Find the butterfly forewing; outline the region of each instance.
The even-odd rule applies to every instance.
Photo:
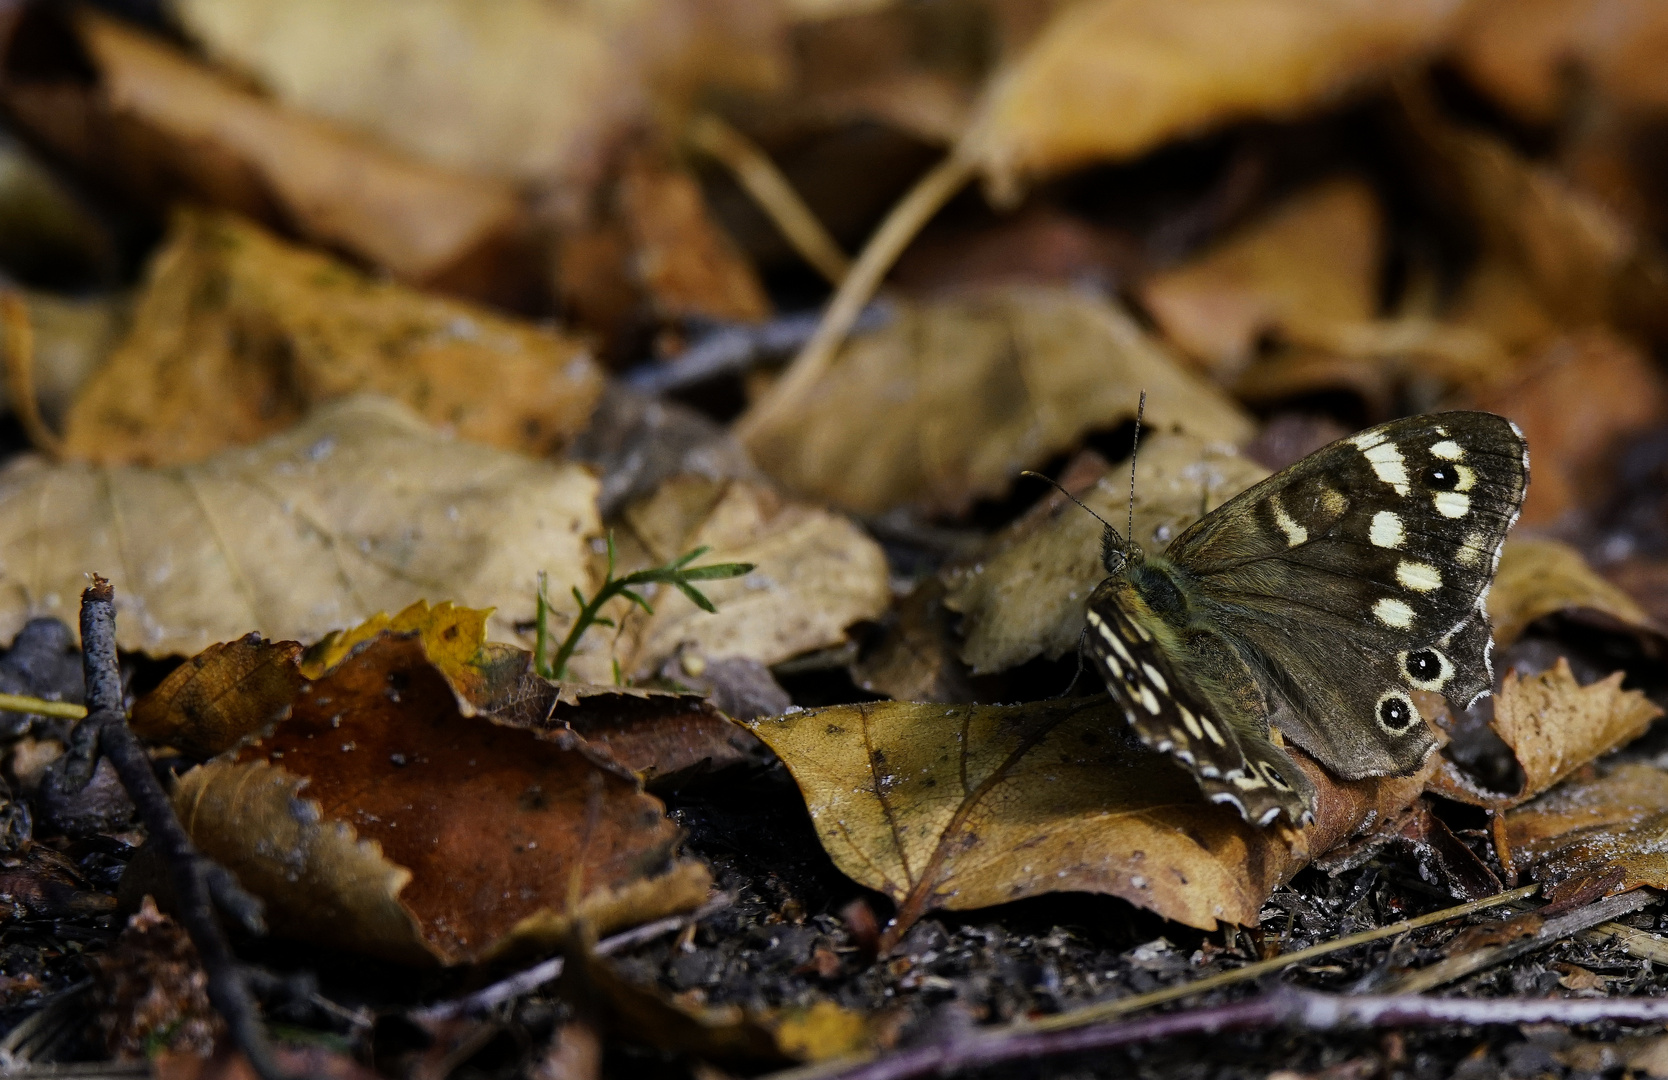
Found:
[[[1338,775],[1346,778],[1412,772],[1429,752],[1433,740],[1414,707],[1413,690],[1439,691],[1464,707],[1492,687],[1489,622],[1484,603],[1505,536],[1521,506],[1528,479],[1527,447],[1513,424],[1491,413],[1455,412],[1396,420],[1332,444],[1230,500],[1179,536],[1163,556],[1187,580],[1188,617],[1230,641],[1264,687],[1273,724]]]

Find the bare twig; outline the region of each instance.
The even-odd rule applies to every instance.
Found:
[[[1601,945],[1612,942],[1634,957],[1660,964],[1668,964],[1668,939],[1619,922],[1606,922],[1577,934],[1577,938],[1586,944]]]
[[[77,726],[72,743],[93,748],[92,762],[100,755],[110,760],[169,871],[178,907],[178,918],[196,948],[207,977],[207,996],[225,1021],[232,1039],[262,1080],[287,1080],[289,1074],[277,1063],[263,1027],[259,1010],[216,914],[217,909],[255,930],[261,929],[260,902],[242,890],[230,873],[198,852],[180,822],[150,760],[126,723],[115,639],[114,590],[107,580],[94,574],[92,585],[83,592],[80,618],[88,716]]]
[[[686,131],[690,143],[725,166],[800,256],[834,286],[838,287],[850,269],[850,260],[770,158],[753,142],[722,118],[706,112],[696,117]]]
[[[759,402],[738,420],[735,431],[745,444],[778,417],[797,405],[828,369],[845,338],[893,264],[926,223],[972,178],[977,166],[972,155],[958,148],[922,177],[893,208],[866,245],[829,304],[815,333],[782,377]]]
[[[779,361],[803,347],[816,330],[821,317],[816,311],[787,314],[759,324],[718,324],[697,333],[688,348],[670,360],[645,363],[625,374],[625,381],[635,389],[656,394],[672,392],[722,376],[745,373],[756,366]],[[853,332],[865,332],[885,326],[893,314],[890,305],[878,301],[865,307],[854,325]]]
[[[0,693],[0,711],[4,711],[33,714],[66,719],[81,719],[87,715],[86,707],[72,702],[52,701],[30,696],[5,693]]]
[[[1386,992],[1394,994],[1409,994],[1422,992],[1540,949],[1582,931],[1640,909],[1659,898],[1653,893],[1642,889],[1603,899],[1574,911],[1548,919],[1533,935],[1509,942],[1475,949],[1409,973],[1389,985]]]
[[[15,290],[7,289],[0,293],[0,322],[4,323],[5,372],[11,406],[30,441],[40,452],[56,460],[63,458],[64,448],[62,440],[46,423],[40,412],[34,381],[35,355],[33,333],[28,310],[21,297]]]
[[[968,1069],[988,1068],[1014,1062],[1113,1049],[1178,1037],[1278,1028],[1324,1031],[1347,1029],[1545,1023],[1571,1025],[1603,1022],[1660,1023],[1668,1020],[1668,999],[1457,999],[1399,995],[1346,996],[1280,988],[1251,1000],[1110,1024],[1056,1031],[1012,1027],[952,1042],[916,1048],[830,1074],[833,1080],[913,1080],[918,1077],[941,1077]],[[772,1080],[794,1075],[778,1072]]]

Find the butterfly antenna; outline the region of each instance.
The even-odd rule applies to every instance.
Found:
[[[1146,396],[1146,391],[1142,389],[1139,399],[1132,446],[1128,509],[1128,529],[1125,534],[1126,552],[1129,545],[1133,545],[1133,521],[1136,485],[1136,475],[1135,470]]]
[[[1039,479],[1050,484],[1082,509],[1108,528],[1112,528],[1108,522],[1055,480],[1042,474],[1028,470],[1023,470],[1020,475]]]

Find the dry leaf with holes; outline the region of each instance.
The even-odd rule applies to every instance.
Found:
[[[302,650],[298,642],[269,642],[252,633],[232,642],[215,644],[178,666],[159,685],[134,704],[130,721],[133,732],[143,738],[165,743],[200,761],[230,749],[286,717],[305,678],[298,662]]]
[[[1663,855],[1663,838],[1668,831],[1668,773],[1647,763],[1627,763],[1598,776],[1570,781],[1511,811],[1506,818],[1508,840],[1515,863],[1549,886],[1599,873],[1622,872],[1614,892],[1642,886],[1668,888],[1668,856]]]
[[[569,734],[547,738],[528,730],[464,716],[446,678],[429,660],[420,637],[374,638],[298,695],[290,716],[230,758],[199,767],[179,778],[174,805],[195,843],[262,899],[277,933],[408,963],[469,964],[514,951],[552,947],[579,916],[599,933],[691,908],[705,900],[710,879],[701,864],[676,858],[677,829],[632,775]]]
[[[9,115],[37,139],[120,190],[163,206],[181,195],[233,209],[300,232],[323,245],[344,249],[409,281],[491,298],[522,290],[525,220],[516,190],[508,183],[426,165],[373,146],[356,133],[281,109],[230,78],[198,63],[172,45],[86,8],[58,9],[34,7],[16,33],[33,37],[36,47],[12,52],[3,91]],[[45,63],[18,64],[23,51]]]
[[[699,546],[711,548],[697,563],[747,562],[755,568],[745,577],[703,583],[701,587],[718,611],[709,614],[673,589],[644,590],[655,610],[652,616],[621,602],[615,615],[624,615],[619,632],[601,627],[588,633],[570,669],[591,681],[612,681],[612,660],[633,678],[649,677],[674,656],[696,665],[727,658],[749,659],[769,665],[809,651],[842,643],[851,624],[880,617],[892,601],[883,549],[847,518],[807,504],[786,500],[767,486],[745,481],[716,481],[686,474],[666,481],[655,494],[625,509],[616,539],[620,546],[620,573],[668,562]]]
[[[1133,744],[1120,708],[1104,696],[1012,706],[874,703],[795,712],[749,725],[782,759],[800,787],[823,845],[839,868],[859,883],[882,892],[899,906],[887,940],[895,941],[930,910],[967,910],[1057,891],[1087,891],[1115,895],[1192,926],[1213,930],[1220,922],[1253,925],[1269,892],[1315,854],[1341,843],[1369,821],[1406,814],[1417,800],[1430,767],[1413,777],[1377,778],[1340,785],[1298,750],[1292,754],[1317,787],[1316,823],[1298,834],[1249,826],[1233,810],[1206,802],[1193,778],[1168,758]]]
[[[1229,383],[1247,366],[1260,339],[1273,332],[1285,340],[1311,343],[1332,338],[1337,327],[1365,323],[1376,315],[1383,244],[1383,215],[1371,187],[1357,178],[1331,180],[1303,192],[1193,260],[1149,278],[1141,287],[1141,298],[1167,336],[1203,364],[1217,380]]]
[[[367,276],[329,256],[286,243],[232,214],[187,212],[175,216],[170,238],[153,260],[127,335],[82,389],[68,416],[65,440],[69,456],[104,463],[184,464],[285,429],[314,404],[365,390],[395,397],[466,439],[539,455],[570,439],[584,427],[603,390],[603,376],[584,346],[552,330]]]
[[[0,639],[10,639],[31,615],[64,615],[79,594],[90,567],[108,576],[117,592],[119,645],[127,651],[189,655],[254,630],[268,638],[310,641],[381,611],[398,610],[425,596],[450,596],[472,606],[495,608],[488,632],[500,640],[516,640],[517,624],[532,622],[537,572],[544,568],[553,582],[590,588],[588,539],[601,531],[594,508],[596,481],[581,466],[553,464],[443,437],[401,406],[378,399],[353,398],[323,406],[299,427],[253,447],[231,450],[199,465],[159,469],[53,464],[31,457],[14,460],[0,475]]]
[[[964,145],[1001,195],[1010,195],[1022,181],[1105,160],[1133,158],[1168,141],[1248,117],[1289,115],[1331,104],[1342,95],[1442,46],[1465,5],[1457,0],[1422,0],[1385,6],[1353,0],[1200,0],[1180,5],[1159,0],[1092,0],[1058,7],[1051,21],[1011,67],[998,74],[987,88]]]
[[[1535,538],[1511,538],[1505,543],[1487,602],[1495,643],[1502,648],[1516,641],[1534,621],[1557,613],[1607,628],[1619,628],[1646,638],[1659,638],[1661,632],[1648,614],[1625,593],[1598,575],[1575,548],[1554,540]]]
[[[946,607],[961,614],[962,657],[975,673],[1006,670],[1041,654],[1054,659],[1076,648],[1083,629],[1088,595],[1108,574],[1101,562],[1102,522],[1062,498],[1020,520],[992,538],[977,558],[944,571]],[[1193,521],[1268,475],[1267,471],[1229,446],[1184,435],[1159,431],[1143,437],[1136,464],[1134,538],[1147,551],[1160,552]],[[1112,470],[1079,496],[1086,506],[1123,531],[1129,497],[1128,473]]]
[[[1133,416],[1142,389],[1147,391],[1147,417],[1155,431],[1177,427],[1201,437],[1238,445],[1252,435],[1251,419],[1221,391],[1181,365],[1118,306],[1065,288],[1009,286],[923,303],[897,302],[887,325],[852,338],[801,405],[766,419],[748,438],[748,448],[759,465],[788,487],[858,512],[879,513],[901,504],[951,512],[1008,490],[1018,472],[1073,448],[1092,430],[1113,428]]]
[[[1430,787],[1434,792],[1459,801],[1497,809],[1521,805],[1589,763],[1641,736],[1664,711],[1637,690],[1622,690],[1623,672],[1617,672],[1599,682],[1583,687],[1576,680],[1566,659],[1560,657],[1554,669],[1526,678],[1508,671],[1494,701],[1494,715],[1490,727],[1512,751],[1525,776],[1523,790],[1513,793],[1485,792],[1447,760]]]
[[[287,105],[370,132],[420,159],[542,186],[588,178],[600,152],[624,130],[686,111],[694,94],[708,89],[763,90],[775,87],[784,74],[779,5],[745,0],[650,0],[640,3],[549,4],[540,0],[502,0],[484,5],[464,0],[436,0],[418,5],[392,0],[363,0],[346,9],[328,0],[180,0],[170,8],[211,56],[253,75]]]

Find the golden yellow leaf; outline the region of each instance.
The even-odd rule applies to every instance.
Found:
[[[1532,622],[1549,615],[1566,613],[1655,634],[1654,620],[1627,595],[1594,572],[1577,549],[1558,541],[1539,538],[1514,538],[1506,541],[1487,603],[1497,645],[1504,647],[1517,640]]]
[[[399,610],[425,596],[451,596],[461,604],[497,609],[487,624],[489,636],[510,641],[534,616],[535,574],[545,568],[553,582],[589,588],[588,539],[600,532],[595,510],[596,481],[581,467],[534,460],[436,434],[405,408],[378,399],[354,398],[323,406],[301,426],[254,447],[232,450],[199,465],[157,469],[50,464],[35,457],[18,459],[0,474],[0,638],[10,638],[30,616],[68,611],[91,569],[107,575],[117,591],[120,647],[153,655],[190,654],[254,630],[271,639],[315,640],[331,630],[357,624],[380,610]]]
[[[1018,472],[1073,448],[1090,430],[1110,428],[1133,416],[1141,390],[1148,391],[1147,416],[1154,430],[1178,427],[1200,437],[1238,445],[1253,433],[1249,417],[1221,391],[1181,365],[1119,307],[1069,289],[1009,285],[927,303],[897,303],[888,324],[849,341],[825,376],[787,413],[772,414],[748,438],[748,448],[759,465],[790,488],[859,512],[878,513],[903,504],[953,511],[1008,490]]]
[[[426,600],[418,600],[391,617],[381,611],[352,629],[332,632],[309,649],[301,665],[302,674],[309,679],[318,679],[343,660],[354,647],[385,632],[400,634],[417,633],[429,658],[454,686],[480,655],[486,643],[486,627],[492,609],[460,608],[447,601],[431,607]]]
[[[1101,160],[1134,157],[1172,139],[1247,117],[1288,115],[1323,106],[1348,91],[1442,45],[1464,5],[1456,0],[1422,0],[1390,5],[1351,0],[1088,0],[1060,7],[1048,25],[1010,69],[998,75],[987,90],[966,138],[966,146],[1001,194],[1012,191],[1019,182]]]
[[[1492,728],[1513,752],[1526,777],[1521,792],[1499,793],[1482,790],[1448,762],[1432,784],[1432,791],[1457,800],[1499,809],[1520,804],[1540,794],[1580,768],[1642,735],[1664,711],[1637,690],[1622,690],[1622,671],[1583,688],[1576,680],[1566,659],[1560,657],[1554,669],[1526,678],[1508,671],[1495,698]]]
[[[992,538],[977,556],[944,572],[946,606],[962,615],[962,657],[976,673],[1005,670],[1041,654],[1055,659],[1078,646],[1089,594],[1107,575],[1100,559],[1101,522],[1062,498],[1044,513],[1027,516]],[[1268,475],[1268,471],[1225,445],[1161,431],[1143,438],[1137,458],[1134,537],[1147,551],[1160,552],[1195,519]],[[1079,496],[1086,505],[1123,531],[1129,495],[1127,471],[1112,471]]]
[[[170,744],[188,756],[200,760],[220,754],[285,717],[305,676],[298,662],[302,647],[294,641],[268,642],[251,633],[236,641],[213,645],[176,668],[158,686],[135,703],[130,720],[133,731],[141,737]]]
[[[365,390],[401,399],[431,421],[472,440],[533,453],[549,451],[583,429],[602,391],[603,376],[584,347],[560,334],[465,303],[375,280],[329,256],[292,245],[233,215],[185,212],[175,216],[171,238],[153,261],[128,334],[82,389],[68,416],[65,440],[69,456],[104,463],[184,464],[285,429],[310,405]]]
[[[1319,789],[1315,824],[1300,834],[1250,827],[1232,810],[1205,801],[1195,780],[1171,759],[1134,744],[1119,706],[1104,696],[1015,706],[976,706],[886,702],[799,711],[748,725],[782,758],[800,787],[823,845],[842,872],[897,902],[899,914],[887,933],[893,941],[928,910],[977,908],[1055,891],[1088,891],[1114,895],[1191,926],[1213,929],[1219,922],[1254,924],[1268,891],[1316,854],[1344,841],[1365,822],[1405,812],[1418,797],[1426,775],[1339,784],[1299,751],[1293,755]]]

